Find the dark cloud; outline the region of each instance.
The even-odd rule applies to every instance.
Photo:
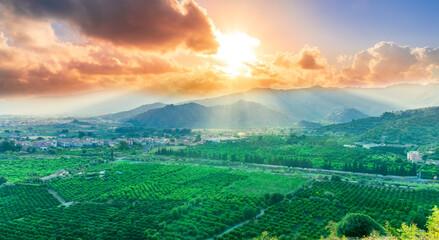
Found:
[[[77,27],[84,35],[112,43],[119,46],[149,50],[167,51],[182,45],[194,51],[210,53],[215,53],[218,46],[214,33],[212,24],[205,11],[192,0],[184,0],[180,3],[174,0],[2,0],[1,4],[9,11],[21,16],[38,19],[49,19],[53,18],[66,21]]]
[[[298,63],[303,69],[310,70],[322,69],[324,67],[317,63],[315,57],[311,54],[308,52],[304,52],[302,55],[302,57]]]

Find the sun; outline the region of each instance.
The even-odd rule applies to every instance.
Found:
[[[255,47],[259,46],[260,42],[259,40],[248,35],[244,33],[223,34],[217,31],[217,40],[220,45],[217,53],[214,57],[225,63],[226,67],[223,67],[223,70],[233,76],[236,76],[245,73],[245,63],[251,62],[256,60],[256,56],[254,50]]]

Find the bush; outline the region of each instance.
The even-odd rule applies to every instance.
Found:
[[[337,182],[341,182],[341,180],[342,180],[340,176],[334,175],[331,176],[331,181]]]
[[[367,215],[363,214],[355,213],[350,213],[345,216],[337,225],[336,231],[339,236],[354,237],[362,237],[371,235],[373,231],[377,231],[381,234],[385,234],[385,231],[383,227],[379,225],[376,221]]]

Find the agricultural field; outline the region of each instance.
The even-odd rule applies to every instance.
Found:
[[[15,186],[2,186],[0,189],[0,225],[5,222],[12,220],[21,218],[43,209],[52,208],[60,204],[47,190],[42,187],[29,185],[17,185]]]
[[[421,211],[420,209],[427,214],[426,210],[430,209],[435,205],[439,204],[439,191],[431,190],[412,190],[396,188],[390,188],[374,186],[367,186],[345,182],[323,181],[314,181],[310,187],[305,188],[299,192],[290,200],[281,202],[267,208],[264,215],[257,219],[220,237],[219,239],[250,239],[257,236],[266,231],[280,239],[318,239],[322,236],[329,236],[329,230],[325,228],[331,221],[338,222],[348,213],[363,213],[370,216],[383,226],[388,222],[393,227],[398,227],[404,222],[409,222],[410,214]]]
[[[260,135],[234,141],[227,141],[219,143],[209,143],[180,149],[164,148],[156,150],[155,154],[165,156],[174,156],[184,158],[191,157],[189,158],[211,159],[227,161],[279,165],[292,167],[315,168],[366,173],[374,173],[386,175],[411,176],[416,176],[416,166],[406,160],[405,148],[385,147],[379,147],[367,149],[361,147],[355,148],[351,148],[343,147],[344,144],[351,143],[352,139],[346,137],[301,135],[301,136],[293,134],[289,136]]]
[[[271,174],[251,173],[220,168],[200,167],[181,165],[168,165],[120,162],[89,167],[86,172],[65,178],[59,178],[51,181],[43,186],[33,186],[53,200],[48,194],[47,189],[55,191],[67,202],[74,202],[68,207],[57,207],[58,203],[41,208],[23,216],[12,217],[0,226],[0,238],[6,238],[37,239],[59,238],[68,239],[131,239],[135,238],[158,239],[206,239],[217,235],[231,227],[254,217],[268,207],[283,199],[283,194],[292,194],[309,181],[303,178],[284,176],[275,181],[276,188],[272,188],[275,176]],[[252,184],[256,185],[248,192],[243,190]],[[19,187],[12,185],[11,189]],[[43,227],[40,222],[46,222]]]
[[[89,159],[81,157],[59,157],[37,156],[21,157],[15,156],[1,155],[0,162],[0,176],[6,177],[10,182],[15,182],[27,180],[29,178],[29,174],[42,177],[53,173],[61,169],[74,169],[91,164],[95,164],[97,163],[95,159]]]

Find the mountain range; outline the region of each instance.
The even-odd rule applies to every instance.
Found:
[[[99,117],[106,120],[111,120],[126,121],[137,116],[138,115],[146,112],[152,109],[154,109],[161,108],[166,106],[166,104],[157,102],[157,103],[150,104],[146,104],[131,110],[119,112],[111,114],[107,114]]]
[[[284,114],[292,120],[320,121],[324,120],[325,116],[339,109],[353,108],[369,116],[378,116],[387,111],[405,110],[439,105],[439,84],[420,85],[416,84],[404,84],[381,88],[326,88],[317,86],[308,88],[280,90],[265,88],[254,89],[218,97],[192,100],[189,96],[160,95],[149,92],[132,92],[128,93],[110,92],[104,92],[86,93],[77,95],[22,99],[7,99],[0,102],[0,114],[48,115],[83,117],[101,116],[130,110],[139,106],[156,102],[178,105],[191,102],[197,103],[207,107],[222,105],[229,105],[241,100],[258,103]]]
[[[238,101],[232,104],[207,107],[196,103],[189,103],[178,105],[168,105],[162,108],[153,109],[138,115],[129,121],[133,124],[148,127],[171,128],[240,128],[263,127],[286,126],[291,126],[293,122],[289,117],[284,114],[266,107],[258,103],[242,101]]]

